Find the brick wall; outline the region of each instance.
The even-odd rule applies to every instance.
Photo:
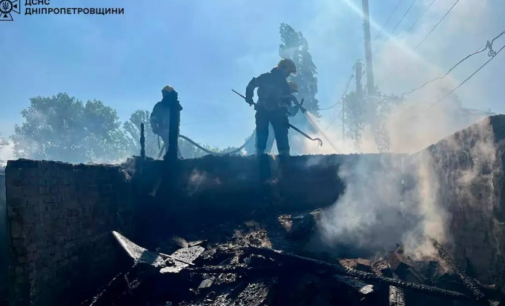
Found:
[[[131,229],[122,217],[128,209],[129,188],[126,174],[116,166],[74,165],[54,162],[19,160],[9,161],[6,170],[7,209],[10,227],[10,241],[9,292],[11,305],[71,305],[80,301],[99,286],[105,284],[118,269],[115,245],[111,233],[112,229],[128,233]]]

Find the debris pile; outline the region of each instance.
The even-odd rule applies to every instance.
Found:
[[[269,225],[261,225],[253,221],[244,222],[240,230],[234,229],[234,233],[227,238],[216,236],[212,230],[201,231],[199,236],[209,234],[209,239],[192,241],[181,238],[171,239],[152,251],[139,246],[118,232],[112,232],[118,243],[130,260],[130,266],[111,280],[109,284],[81,305],[154,305],[158,306],[173,305],[189,306],[232,305],[404,305],[447,305],[457,300],[460,305],[499,305],[500,293],[494,285],[482,285],[460,270],[448,254],[436,241],[431,240],[441,256],[421,261],[416,261],[407,256],[401,246],[389,253],[375,258],[335,258],[328,254],[309,252],[307,246],[315,230],[318,211],[294,216],[284,215],[276,218],[276,227]]]

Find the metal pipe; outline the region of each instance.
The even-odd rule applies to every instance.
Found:
[[[140,155],[143,161],[145,158],[145,132],[144,123],[141,123],[140,127],[141,129],[141,133],[140,140],[141,150]]]

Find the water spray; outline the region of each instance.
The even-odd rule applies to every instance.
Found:
[[[307,118],[312,125],[319,133],[330,145],[334,150],[336,153],[340,153],[340,152],[334,145],[327,136],[319,127],[315,119],[315,117],[311,112],[306,110],[302,105],[303,105],[304,99],[302,99],[300,103],[295,102],[296,106],[297,105],[301,111]]]
[[[340,152],[334,145],[323,131],[320,129],[315,120],[315,117],[311,112],[307,111],[302,111],[306,116],[310,123],[314,126],[321,136],[323,136],[325,139],[335,151],[336,153],[340,153]]]

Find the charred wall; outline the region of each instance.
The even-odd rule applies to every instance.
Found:
[[[455,258],[458,265],[484,283],[503,283],[505,279],[505,233],[504,229],[505,219],[504,177],[505,155],[505,115],[488,117],[483,121],[459,132],[431,146],[413,158],[419,159],[430,158],[438,178],[438,190],[437,201],[448,213],[446,224],[447,235],[445,244]]]
[[[148,233],[139,233],[140,239],[148,237],[154,239],[156,235],[165,235],[174,231],[194,230],[199,226],[204,227],[207,222],[219,223],[248,218],[252,212],[271,211],[273,210],[287,212],[291,211],[312,210],[333,204],[344,190],[344,186],[338,175],[339,168],[344,159],[373,158],[373,156],[357,155],[328,155],[324,156],[293,156],[285,163],[272,156],[268,156],[261,164],[255,156],[242,157],[238,156],[208,156],[198,159],[182,160],[177,168],[168,166],[161,161],[144,161],[141,172],[136,174],[141,184],[143,198],[136,200],[142,205],[139,229],[152,228]],[[265,167],[271,169],[265,184],[259,182]]]
[[[118,269],[118,264],[113,239],[110,234],[111,230],[129,231],[128,224],[121,218],[128,206],[129,193],[128,180],[121,168],[112,166],[74,165],[43,161],[18,160],[9,162],[6,169],[7,205],[10,234],[9,296],[11,305],[71,305],[79,301],[109,280]]]
[[[163,162],[150,160],[141,162],[137,159],[133,165],[121,167],[98,165],[73,165],[55,162],[23,160],[9,161],[6,171],[6,186],[10,264],[9,269],[9,298],[11,305],[71,305],[88,297],[99,287],[105,285],[119,268],[116,244],[109,232],[116,229],[126,235],[155,239],[162,235],[171,235],[180,230],[194,230],[208,222],[224,222],[249,217],[251,212],[261,211],[267,208],[282,211],[313,209],[330,205],[335,202],[344,187],[338,176],[338,168],[343,158],[356,160],[359,156],[335,156],[314,156],[292,157],[286,167],[273,157],[268,157],[266,161],[271,172],[268,184],[259,184],[260,169],[257,158],[251,157],[208,157],[191,160],[182,160],[177,167],[168,166]]]
[[[169,239],[173,235],[204,229],[207,224],[245,220],[256,214],[311,210],[333,205],[345,190],[345,184],[339,176],[341,164],[352,165],[361,160],[378,167],[389,167],[398,155],[327,155],[323,156],[294,156],[285,161],[270,156],[260,161],[255,156],[207,156],[203,158],[182,160],[174,166],[161,161],[133,159],[122,167],[91,165],[72,165],[52,162],[19,160],[9,162],[6,172],[7,202],[11,264],[9,271],[11,305],[42,305],[71,304],[107,282],[118,267],[115,250],[110,231],[117,230],[132,237],[142,245],[150,248],[149,240]],[[475,274],[482,282],[493,282],[502,278],[504,256],[503,205],[505,142],[505,116],[494,116],[488,121],[457,133],[411,158],[413,162],[428,152],[439,181],[438,201],[448,212],[446,245],[461,266]],[[260,184],[260,178],[266,179],[267,184]],[[133,175],[131,181],[125,171]]]

